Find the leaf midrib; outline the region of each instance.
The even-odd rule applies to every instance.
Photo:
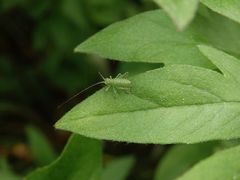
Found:
[[[122,111],[110,113],[106,113],[91,115],[90,116],[86,115],[82,117],[79,117],[79,119],[77,121],[82,119],[87,118],[102,116],[114,115],[126,113],[138,112],[139,110],[139,112],[144,111],[149,111],[159,109],[176,108],[178,108],[182,107],[180,108],[188,107],[201,106],[212,105],[221,104],[225,105],[223,104],[228,104],[233,103],[233,105],[236,104],[240,103],[240,101],[227,101],[225,102],[216,102],[212,103],[198,104],[182,105],[177,105],[166,107],[168,106],[163,107],[165,106],[151,108],[145,109],[141,109],[129,111]],[[73,121],[75,120],[76,121],[76,118],[74,118],[68,117],[68,120]],[[66,122],[68,124],[69,122],[70,121]],[[62,124],[63,124],[63,122],[59,123]]]

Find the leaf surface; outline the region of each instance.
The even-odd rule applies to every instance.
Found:
[[[231,19],[236,21],[236,22],[240,23],[240,1],[238,0],[201,0],[201,4],[202,3],[214,11],[215,11]]]
[[[67,179],[72,180],[77,180],[81,179],[92,180],[97,180],[101,179],[100,173],[101,167],[101,146],[99,141],[91,139],[77,135],[72,135],[69,140],[67,144],[59,158],[49,165],[38,169],[29,174],[26,178],[26,180],[54,180],[52,179],[65,180]]]
[[[240,90],[240,85],[238,80],[240,69],[240,61],[233,57],[220,51],[210,47],[201,45],[198,49],[218,67],[223,74],[212,70],[188,65],[172,65],[142,73],[129,79],[131,82],[131,94],[120,91],[117,95],[110,91],[100,90],[72,109],[55,124],[57,128],[70,131],[95,138],[142,143],[160,143],[164,144],[175,143],[194,143],[204,141],[220,139],[230,139],[240,137]]]
[[[30,126],[26,128],[27,138],[28,136],[29,145],[31,152],[35,161],[39,166],[43,166],[48,164],[55,160],[57,156],[53,148],[44,135],[37,129],[31,126]]]
[[[200,43],[211,44],[220,49],[222,49],[234,54],[239,54],[240,43],[239,39],[240,35],[240,25],[229,20],[212,12],[205,10],[206,13],[199,14],[189,28],[183,32],[178,32],[171,21],[163,11],[158,10],[143,13],[130,18],[113,24],[96,34],[78,46],[75,50],[76,52],[93,53],[106,58],[123,61],[132,62],[162,63],[169,64],[187,64],[206,67],[213,67],[209,61],[200,52],[196,45]]]
[[[153,0],[158,4],[167,12],[174,22],[178,28],[180,30],[184,29],[190,22],[194,17],[198,7],[198,4],[199,0]]]
[[[161,160],[156,170],[155,178],[153,179],[158,180],[163,180],[161,179],[168,180],[173,180],[180,176],[181,175],[199,161],[209,156],[213,153],[214,148],[214,146],[215,148],[217,143],[211,143],[203,143],[187,145],[177,145],[173,146]]]
[[[209,179],[207,180],[227,179],[238,180],[240,177],[240,165],[239,167],[240,161],[240,146],[236,146],[238,147],[231,148],[215,154],[212,156],[202,161],[195,166],[191,169],[178,180],[192,180],[192,179],[196,180]]]

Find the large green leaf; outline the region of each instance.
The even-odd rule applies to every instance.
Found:
[[[215,11],[238,22],[240,23],[240,1],[238,0],[201,0],[202,3],[214,11]]]
[[[210,66],[211,64],[200,52],[196,46],[198,43],[211,44],[218,48],[222,49],[235,54],[239,54],[240,43],[239,39],[240,35],[240,25],[205,9],[204,13],[199,14],[189,28],[183,32],[178,32],[170,20],[162,10],[156,10],[140,14],[131,18],[111,25],[90,38],[78,46],[75,50],[77,52],[92,53],[107,58],[124,61],[133,62],[163,63],[168,64],[187,64],[201,66]]]
[[[129,94],[120,91],[117,95],[110,91],[100,90],[86,100],[76,106],[65,115],[56,123],[56,127],[62,129],[67,130],[87,136],[102,139],[107,139],[119,141],[125,141],[141,143],[192,143],[216,139],[228,139],[240,137],[240,133],[239,129],[240,125],[240,86],[239,82],[240,62],[239,60],[227,54],[207,46],[199,46],[200,49],[224,74],[211,70],[193,66],[185,65],[172,65],[143,73],[131,78],[131,93]]]
[[[197,10],[199,0],[153,0],[162,7],[169,15],[177,26],[179,30],[181,30],[185,28],[190,22],[194,17]]]
[[[101,150],[101,146],[99,141],[87,138],[77,135],[72,135],[69,141],[60,157],[55,161],[49,165],[38,169],[27,176],[25,180],[51,180],[55,179],[60,180],[77,180],[81,179],[96,180],[101,179]]]
[[[156,171],[155,178],[153,179],[158,180],[171,180],[175,179],[181,175],[186,171],[192,166],[202,159],[203,159],[207,157],[213,153],[214,147],[216,147],[216,143],[203,143],[187,145],[176,145],[171,148],[163,158],[164,159],[161,159]]]
[[[89,39],[78,46],[75,51],[79,52],[92,53],[99,55],[103,57],[117,60],[134,62],[145,62],[158,63],[162,62],[167,63],[184,63],[204,66],[210,63],[201,54],[196,47],[196,44],[193,38],[184,33],[179,33],[165,13],[160,10],[152,11],[138,15],[123,21],[111,25],[102,31],[93,36]]]
[[[221,179],[226,180],[236,180],[240,179],[240,146],[236,146],[238,147],[231,148],[218,153],[201,162],[194,167],[179,179],[180,180],[201,180],[205,179],[210,180],[217,180]]]
[[[122,157],[111,161],[111,162],[108,163],[103,172],[102,176],[102,180],[125,180],[127,177],[131,169],[134,164],[135,159],[131,156],[125,156],[127,157]]]

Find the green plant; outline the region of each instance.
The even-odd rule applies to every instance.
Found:
[[[151,66],[146,65],[145,71],[140,71],[129,77],[131,84],[130,94],[119,92],[116,96],[110,91],[100,90],[76,106],[65,115],[55,124],[56,128],[69,131],[75,133],[59,158],[49,165],[31,173],[26,179],[108,179],[112,178],[111,172],[117,171],[124,180],[134,161],[129,159],[111,167],[101,169],[101,148],[100,141],[86,138],[81,135],[97,139],[148,144],[174,144],[181,143],[194,145],[177,145],[173,147],[160,163],[156,172],[155,179],[224,179],[240,179],[240,146],[238,141],[231,147],[221,142],[240,138],[240,65],[240,40],[240,1],[208,0],[184,0],[178,1],[154,0],[164,9],[146,12],[109,26],[79,45],[74,51],[79,52],[95,54],[107,59],[111,59],[130,63],[135,62],[136,66],[128,68],[130,74],[137,67],[144,66],[140,63],[154,63],[160,67],[163,62],[165,67],[155,69]],[[167,12],[177,27],[175,27],[163,10]],[[174,172],[171,176],[162,172],[162,168],[170,173]],[[209,144],[205,141],[214,141],[219,141]],[[172,166],[175,162],[179,166]]]

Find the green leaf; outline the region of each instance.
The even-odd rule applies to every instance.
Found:
[[[235,58],[220,51],[206,46],[199,46],[199,48],[206,56],[211,57],[211,60],[224,74],[211,70],[193,66],[185,65],[172,65],[140,74],[129,79],[131,82],[131,93],[129,94],[119,91],[117,95],[110,91],[101,90],[73,108],[56,123],[56,128],[67,130],[87,136],[102,139],[106,139],[118,141],[125,141],[139,143],[160,143],[164,144],[175,143],[193,143],[211,140],[236,138],[240,137],[240,133],[239,129],[240,125],[240,85],[236,79],[240,71],[240,61]]]
[[[198,4],[199,0],[153,0],[158,4],[167,12],[174,22],[179,30],[183,30],[190,22],[194,17],[198,7]]]
[[[131,75],[135,75],[146,71],[151,70],[165,66],[162,64],[157,64],[145,63],[141,63],[131,62],[133,63],[127,62],[122,62],[120,63],[119,63],[118,67],[117,72],[121,73],[122,72],[131,72]]]
[[[236,22],[240,23],[240,1],[236,0],[200,0],[201,2],[202,3],[214,11],[219,13],[231,19],[236,21]]]
[[[109,163],[108,163],[103,172],[102,179],[103,180],[125,180],[127,177],[130,171],[134,164],[135,160],[132,156],[125,156],[127,157],[122,157],[114,160]]]
[[[240,165],[239,167],[240,161],[240,146],[236,146],[238,147],[231,148],[215,154],[212,156],[202,161],[195,166],[180,178],[178,179],[181,180],[196,180],[209,179],[207,180],[229,179],[236,180],[240,178]]]
[[[12,174],[8,174],[4,172],[1,172],[0,170],[0,179],[5,180],[20,180],[23,179]]]
[[[8,161],[4,158],[1,158],[0,161],[0,179],[7,180],[20,180],[21,178],[13,173],[11,168],[7,162]]]
[[[225,50],[231,53],[239,54],[240,42],[237,40],[240,36],[240,25],[229,20],[212,12],[207,11],[207,15],[199,14],[189,28],[183,32],[178,32],[170,20],[162,10],[156,10],[140,14],[123,21],[111,25],[93,36],[78,46],[75,50],[76,52],[93,53],[106,58],[123,61],[134,62],[160,63],[171,64],[187,64],[208,67],[213,67],[209,61],[201,54],[196,46],[198,44],[211,44],[218,48]]]
[[[48,164],[55,160],[57,156],[56,155],[53,148],[49,143],[45,136],[37,129],[33,127],[30,126],[26,128],[27,135],[30,147],[31,152],[35,161],[39,166],[43,166]]]
[[[27,176],[26,180],[54,180],[52,179],[65,180],[67,179],[72,180],[87,179],[92,180],[96,180],[100,179],[101,161],[101,147],[100,142],[96,140],[90,139],[77,135],[72,135],[66,146],[63,151],[59,158],[49,165],[38,169]]]
[[[217,48],[221,49],[230,53],[234,55],[238,55],[239,57],[240,39],[239,41],[240,33],[240,24],[233,21],[210,10],[204,6],[202,5],[199,9],[199,14],[195,19],[191,25],[190,28],[192,28],[192,32],[196,34],[197,34],[200,39],[196,40],[204,44],[208,43]]]
[[[201,144],[185,145],[176,145],[171,148],[163,158],[160,162],[157,168],[154,180],[171,180],[175,179],[180,175],[181,175],[192,166],[202,159],[206,158],[207,157],[213,153],[214,148],[216,145],[216,143],[199,143]]]
[[[111,25],[78,46],[75,50],[76,52],[93,53],[106,58],[132,62],[165,63],[184,63],[205,66],[210,64],[203,55],[202,56],[195,45],[196,44],[193,38],[187,35],[187,33],[180,33],[176,31],[176,29],[170,20],[163,11],[158,10],[156,11],[152,11],[140,14],[128,19]]]

